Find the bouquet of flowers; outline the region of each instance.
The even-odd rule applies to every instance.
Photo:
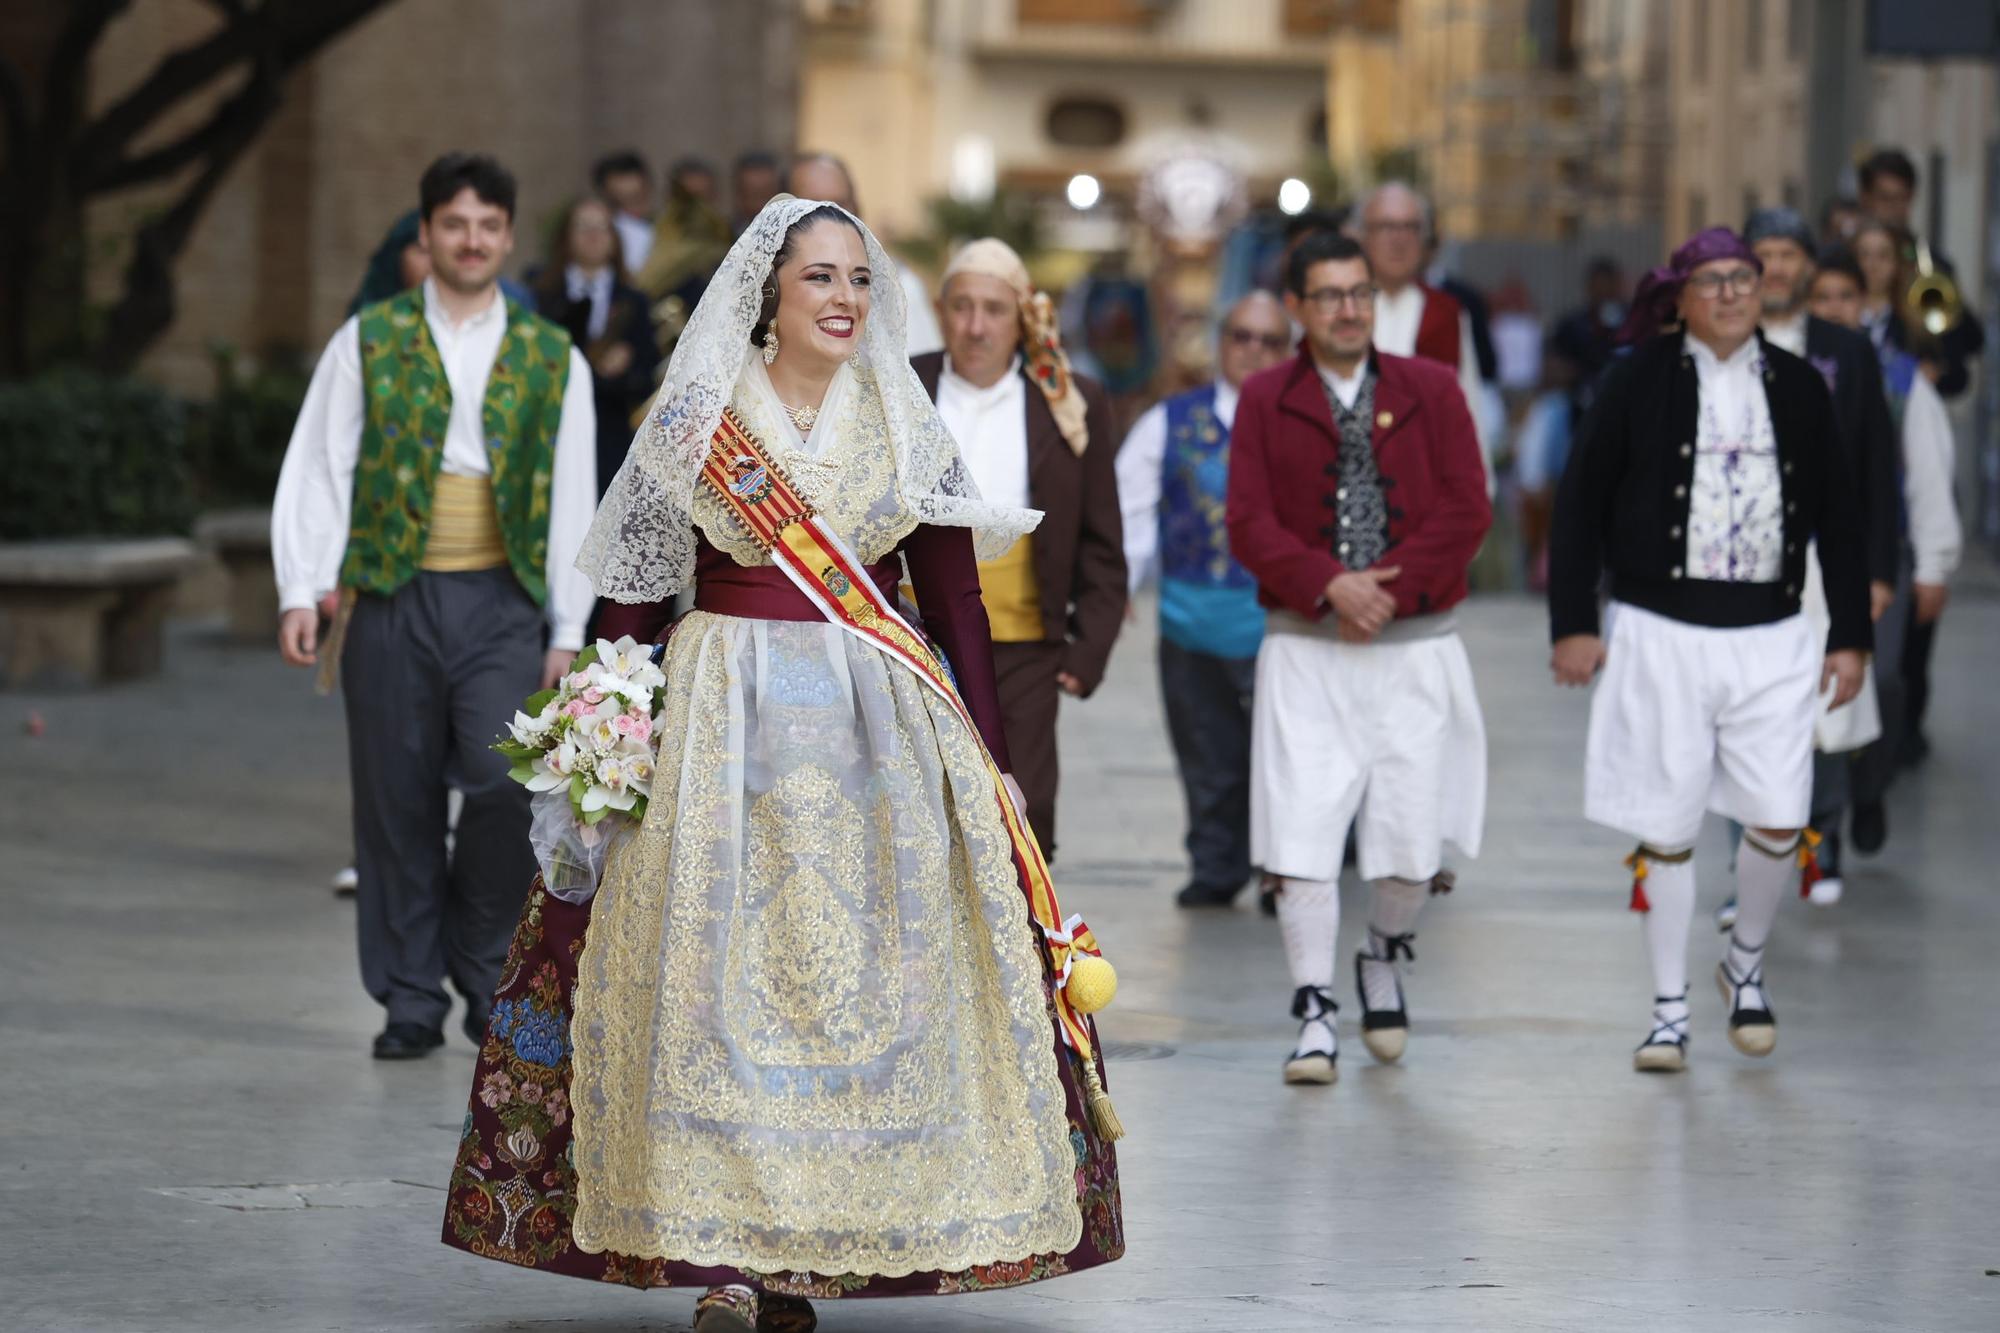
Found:
[[[654,769],[652,736],[660,718],[654,703],[666,680],[656,661],[658,645],[638,645],[629,635],[614,643],[601,639],[578,656],[555,688],[530,695],[508,726],[509,736],[491,747],[512,761],[511,776],[534,793],[531,835],[548,892],[573,903],[587,901],[594,893],[611,845],[617,834],[644,821]]]

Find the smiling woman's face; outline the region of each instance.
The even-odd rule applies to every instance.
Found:
[[[871,275],[863,242],[855,228],[836,220],[824,218],[794,238],[791,255],[777,272],[778,304],[775,324],[779,342],[779,360],[814,378],[828,375],[858,350],[869,312]]]

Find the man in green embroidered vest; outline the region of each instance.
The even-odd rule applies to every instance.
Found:
[[[367,990],[388,1011],[376,1058],[416,1058],[439,1046],[451,1003],[446,978],[467,1001],[466,1033],[479,1042],[515,921],[535,871],[526,791],[507,777],[507,762],[488,748],[524,697],[553,681],[582,643],[593,591],[574,563],[596,499],[593,387],[586,363],[563,331],[502,295],[499,270],[513,247],[514,178],[491,157],[450,153],[430,166],[420,184],[421,235],[433,272],[421,287],[361,310],[336,333],[318,364],[285,458],[273,509],[273,556],[282,612],[279,650],[289,664],[339,666],[348,716],[361,970]],[[453,837],[447,821],[447,774],[464,801]],[[335,629],[321,642],[321,616],[333,616]]]

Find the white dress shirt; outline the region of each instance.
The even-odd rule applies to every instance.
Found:
[[[1777,447],[1762,378],[1762,354],[1757,338],[1749,338],[1725,360],[1691,334],[1684,340],[1698,377],[1698,410],[1693,474],[1686,534],[1686,576],[1691,579],[1765,583],[1779,582],[1783,571],[1783,504]]]
[[[609,265],[588,273],[578,265],[572,264],[565,268],[566,293],[572,302],[589,302],[589,312],[586,335],[592,341],[602,337],[608,325],[616,275]]]
[[[655,227],[652,220],[634,216],[621,209],[613,209],[613,222],[620,240],[625,266],[629,274],[636,276],[645,264],[654,242]]]
[[[992,505],[1029,508],[1029,475],[1026,430],[1026,381],[1020,373],[1021,358],[1017,355],[1006,373],[995,384],[981,389],[956,374],[947,355],[939,377],[937,406],[943,422],[954,438],[983,499]]]
[[[1806,357],[1807,323],[1807,313],[1803,309],[1787,320],[1766,319],[1761,326],[1767,341],[1784,351],[1801,358]]]
[[[1326,367],[1319,367],[1318,372],[1324,385],[1331,390],[1344,409],[1351,412],[1358,398],[1368,367],[1365,361],[1358,364],[1353,375],[1344,377]]]
[[[335,334],[318,362],[291,437],[273,501],[272,552],[281,610],[308,608],[336,588],[350,533],[353,483],[366,416],[357,318],[349,318]],[[574,566],[596,503],[595,419],[590,370],[580,351],[573,347],[554,449],[547,551],[548,614],[552,648],[580,650],[594,596],[587,577]],[[423,287],[427,323],[453,394],[441,461],[442,471],[467,476],[490,476],[481,418],[488,377],[506,328],[506,303],[497,290],[489,307],[455,326],[444,311],[432,278]]]
[[[1131,427],[1114,461],[1121,510],[1128,572],[1128,591],[1134,593],[1157,573],[1159,515],[1168,435],[1166,405],[1162,402],[1150,407]],[[1225,430],[1232,429],[1240,392],[1224,379],[1215,380],[1214,414]]]
[[[1945,585],[1961,559],[1962,529],[1952,493],[1955,446],[1952,425],[1946,406],[1932,383],[1921,372],[1913,376],[1902,419],[1905,494],[1910,542],[1914,551],[1914,580],[1919,583]]]

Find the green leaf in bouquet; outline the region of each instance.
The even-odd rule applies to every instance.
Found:
[[[630,810],[626,812],[636,824],[643,824],[649,804],[648,798],[643,795],[637,795]]]
[[[596,648],[593,644],[588,646],[573,659],[566,674],[582,671],[599,661]]]
[[[539,748],[528,746],[509,737],[501,740],[489,747],[493,750],[512,760],[521,761],[532,760],[542,752]]]
[[[582,821],[587,826],[593,826],[600,822],[605,816],[614,812],[608,807],[600,807],[582,815]]]
[[[523,702],[522,711],[530,717],[536,717],[560,692],[556,689],[547,689],[532,694]]]
[[[536,770],[531,762],[516,762],[510,767],[509,774],[510,779],[525,785],[536,776]]]

